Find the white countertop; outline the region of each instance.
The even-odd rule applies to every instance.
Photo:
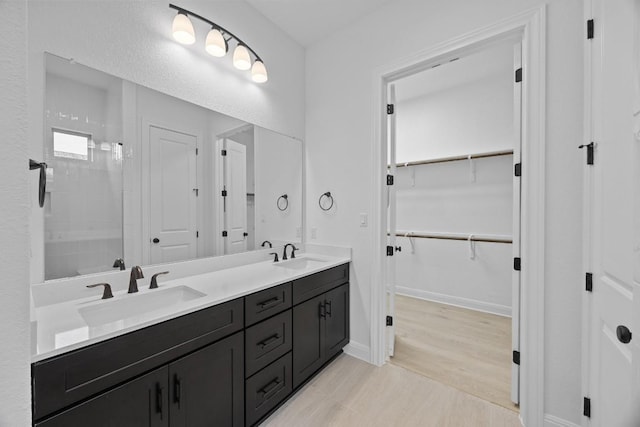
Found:
[[[127,294],[126,290],[114,291],[112,299],[102,300],[102,288],[94,288],[95,295],[47,305],[32,307],[32,317],[33,331],[36,335],[32,352],[32,362],[39,361],[180,316],[244,296],[258,291],[349,262],[351,257],[343,253],[336,256],[325,254],[307,253],[298,255],[297,260],[283,261],[277,264],[270,261],[254,263],[171,280],[169,276],[158,276],[159,288],[151,290],[139,283],[139,293]],[[172,303],[107,323],[91,325],[87,322],[79,310],[93,309],[102,310],[118,319],[117,307],[134,306],[139,301],[141,307],[160,291],[186,286],[205,295],[186,301]],[[323,262],[311,262],[307,267],[295,269],[286,267],[287,263],[306,258]]]

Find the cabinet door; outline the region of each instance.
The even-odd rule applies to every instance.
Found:
[[[165,366],[115,388],[41,422],[34,424],[38,427],[58,427],[81,426],[108,427],[131,426],[142,426],[165,427],[169,425],[168,389],[167,378],[168,368]]]
[[[244,334],[241,332],[197,351],[174,362],[169,365],[170,406],[171,427],[187,426],[191,427],[208,426],[244,426]]]
[[[325,361],[337,354],[349,341],[349,285],[345,284],[325,294],[325,311],[326,315],[325,320],[326,326],[325,357]]]
[[[324,330],[325,326],[324,319],[324,295],[320,295],[293,308],[293,385],[294,389],[304,382],[308,377],[321,367],[324,361]]]

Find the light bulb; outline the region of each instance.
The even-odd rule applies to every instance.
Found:
[[[267,81],[268,77],[266,68],[264,64],[261,60],[256,60],[253,65],[252,70],[252,77],[253,81],[259,83],[263,83]]]
[[[213,56],[218,57],[222,57],[226,55],[227,51],[227,43],[220,31],[218,29],[212,28],[209,32],[206,38],[205,47],[206,51]]]
[[[250,55],[248,49],[244,46],[239,44],[234,50],[233,59],[233,65],[238,69],[243,70],[247,70],[251,68],[251,60]]]
[[[193,26],[190,20],[186,14],[179,12],[174,19],[172,26],[173,36],[175,40],[182,44],[193,44],[195,41],[195,35]]]

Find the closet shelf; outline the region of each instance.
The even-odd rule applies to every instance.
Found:
[[[413,232],[396,232],[396,237],[407,237],[432,239],[451,240],[483,242],[496,243],[504,243],[511,244],[513,239],[508,236],[487,235],[475,234],[449,233],[435,233]]]
[[[513,150],[499,150],[501,151],[496,151],[455,156],[432,159],[415,161],[402,163],[397,163],[395,167],[404,167],[422,165],[448,162],[464,160],[484,158],[504,156],[513,155]]]

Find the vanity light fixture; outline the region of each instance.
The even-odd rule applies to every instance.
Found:
[[[180,43],[185,44],[193,44],[195,41],[195,34],[193,26],[189,18],[196,18],[210,25],[211,29],[207,35],[205,41],[205,50],[214,57],[222,57],[226,55],[229,49],[229,41],[233,40],[236,44],[233,55],[233,65],[238,69],[243,70],[247,70],[251,69],[252,80],[258,83],[263,83],[268,80],[268,76],[266,68],[262,60],[253,49],[236,36],[224,28],[201,16],[190,11],[169,3],[169,8],[177,10],[178,13],[174,19],[172,27],[174,39]],[[252,54],[254,58],[252,63]]]

